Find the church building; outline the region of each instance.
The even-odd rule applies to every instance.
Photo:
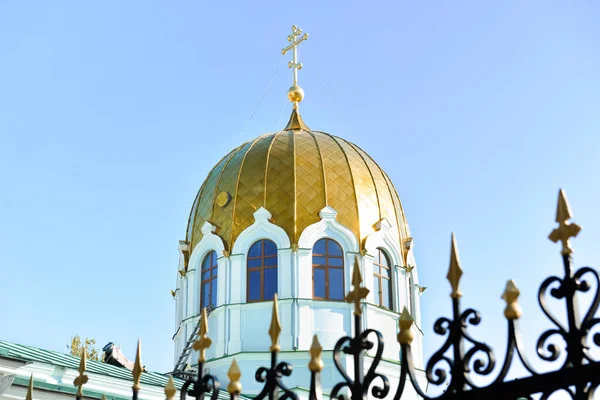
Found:
[[[260,391],[262,385],[254,380],[254,370],[269,363],[269,328],[274,295],[277,294],[282,330],[280,337],[281,357],[293,365],[293,375],[284,381],[301,396],[307,393],[310,375],[307,365],[310,359],[309,349],[315,334],[323,347],[324,368],[321,381],[325,393],[341,378],[333,364],[332,351],[339,338],[351,334],[353,305],[343,301],[351,286],[353,267],[356,260],[369,293],[362,305],[364,326],[379,329],[385,338],[385,349],[378,370],[390,378],[392,387],[397,384],[392,380],[399,375],[400,346],[396,341],[399,313],[405,306],[415,319],[413,349],[416,369],[423,371],[423,362],[418,277],[413,251],[414,244],[399,196],[390,178],[363,149],[339,136],[309,128],[310,119],[301,117],[299,105],[305,93],[298,83],[298,45],[309,37],[294,25],[282,54],[292,53],[292,60],[288,65],[293,73],[293,82],[287,94],[293,106],[289,122],[281,131],[263,134],[235,148],[218,161],[201,185],[192,205],[184,240],[179,243],[180,259],[176,274],[176,289],[172,292],[176,302],[174,375],[184,377],[196,371],[198,354],[191,346],[198,336],[201,309],[208,310],[208,331],[213,344],[206,352],[205,370],[227,383],[227,372],[234,358],[242,371],[243,394],[252,396]],[[353,368],[348,359],[348,371]]]

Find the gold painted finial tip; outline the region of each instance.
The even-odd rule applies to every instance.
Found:
[[[410,345],[414,338],[414,335],[411,329],[414,322],[414,318],[412,316],[409,312],[406,306],[405,306],[400,316],[399,321],[399,332],[397,336],[398,342],[402,345]]]
[[[413,322],[414,320],[407,307],[405,305],[400,315],[400,321],[409,321]]]
[[[460,259],[458,253],[456,241],[456,237],[454,233],[451,234],[451,247],[450,264],[449,269],[447,274],[447,278],[451,285],[452,289],[451,298],[459,298],[463,295],[459,289],[459,284],[461,277],[463,273],[462,269],[460,265]]]
[[[173,399],[176,394],[176,389],[172,376],[169,376],[169,379],[164,389],[164,392],[168,400],[169,399]]]
[[[354,266],[351,280],[353,288],[345,297],[345,301],[349,303],[354,303],[354,315],[358,316],[362,315],[361,304],[361,300],[366,298],[370,290],[362,286],[363,279],[362,278],[358,256],[356,256],[354,262]]]
[[[138,339],[138,341],[136,353],[136,357],[134,363],[134,367],[132,371],[133,379],[134,383],[133,388],[134,390],[139,391],[141,387],[140,384],[140,380],[143,370],[141,358],[141,339]]]
[[[556,222],[560,223],[569,220],[572,216],[572,212],[565,193],[564,189],[559,189],[559,194],[557,206],[556,218]]]
[[[505,317],[509,320],[514,320],[519,319],[522,313],[522,309],[518,303],[518,298],[520,294],[520,291],[517,287],[513,279],[508,280],[504,291],[501,297],[506,303],[506,307],[504,311]]]
[[[311,358],[308,365],[310,372],[320,372],[324,369],[324,364],[321,358],[322,347],[318,339],[317,335],[314,335],[310,349]]]
[[[230,381],[228,385],[227,389],[230,394],[239,394],[242,390],[242,386],[239,380],[241,376],[241,371],[234,357],[227,374]]]
[[[198,360],[201,364],[206,361],[206,349],[212,345],[212,340],[208,336],[208,321],[206,308],[203,308],[201,313],[200,326],[198,338],[192,345],[192,348],[197,351],[199,351],[199,356]]]
[[[552,242],[556,242],[560,241],[562,244],[562,255],[570,255],[573,251],[570,244],[570,239],[576,237],[582,228],[577,224],[568,221],[572,218],[572,212],[565,193],[563,189],[560,189],[558,198],[556,214],[556,222],[560,225],[550,233],[549,238]]]
[[[33,400],[33,394],[32,396],[33,390],[33,374],[31,374],[25,400]]]
[[[273,306],[272,317],[270,327],[268,332],[272,342],[270,349],[270,351],[279,351],[280,347],[278,341],[279,336],[281,332],[281,327],[279,319],[278,304],[278,300],[276,292],[273,298]]]

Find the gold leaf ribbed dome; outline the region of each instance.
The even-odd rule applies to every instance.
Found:
[[[216,232],[226,244],[226,249],[231,250],[236,239],[240,233],[254,222],[253,213],[262,206],[272,214],[272,222],[284,229],[289,236],[291,243],[296,243],[303,230],[308,226],[320,220],[319,213],[326,205],[338,211],[337,220],[353,232],[360,244],[374,229],[374,224],[386,217],[399,241],[409,236],[408,228],[398,195],[390,179],[368,154],[357,146],[343,139],[326,133],[301,129],[293,129],[263,135],[238,147],[222,158],[210,172],[198,193],[192,207],[187,230],[187,240],[193,249],[202,237],[201,228],[207,220],[218,228]]]

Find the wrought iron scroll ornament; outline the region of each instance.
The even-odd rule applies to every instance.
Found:
[[[502,297],[506,304],[504,314],[507,321],[508,342],[504,359],[495,376],[496,359],[492,350],[487,344],[475,340],[468,332],[469,325],[478,325],[482,319],[475,309],[462,310],[460,301],[462,296],[459,285],[462,272],[454,234],[451,241],[450,265],[447,277],[451,286],[452,318],[440,317],[434,325],[434,333],[446,336],[444,344],[428,361],[425,372],[428,384],[439,387],[446,385],[446,389],[436,397],[429,396],[418,382],[411,348],[414,320],[405,307],[400,316],[397,339],[401,347],[400,377],[392,399],[401,400],[408,381],[420,397],[428,400],[439,399],[534,399],[533,395],[542,400],[562,391],[572,400],[592,399],[600,382],[600,361],[594,358],[591,352],[590,335],[595,347],[600,350],[600,333],[591,334],[600,321],[596,314],[600,305],[600,277],[597,271],[586,266],[573,273],[571,240],[581,229],[577,224],[569,223],[572,214],[562,189],[559,193],[556,221],[559,225],[548,237],[554,242],[561,242],[564,277],[548,277],[539,288],[538,299],[543,312],[555,326],[538,337],[536,354],[542,361],[557,362],[562,351],[566,351],[565,361],[557,370],[541,373],[536,371],[526,357],[518,328],[521,309],[518,303],[519,290],[512,280],[508,281]],[[373,329],[363,329],[362,309],[368,290],[363,287],[359,263],[355,260],[352,281],[353,290],[346,296],[346,301],[354,305],[354,335],[341,338],[334,347],[333,362],[343,381],[332,386],[331,400],[366,400],[369,393],[375,398],[382,399],[390,394],[390,385],[387,377],[375,371],[383,354],[384,339],[381,333]],[[278,362],[280,326],[276,294],[269,333],[271,340],[271,362],[269,367],[261,367],[256,370],[255,379],[265,384],[255,400],[298,400],[298,396],[283,384],[282,379],[291,375],[292,367],[288,362]],[[206,310],[203,310],[200,336],[193,346],[199,353],[198,376],[186,380],[180,392],[181,400],[188,395],[200,400],[210,393],[210,400],[216,400],[221,386],[216,377],[204,373],[205,351],[212,343],[208,337]],[[321,356],[322,349],[315,334],[310,351],[311,358],[308,365],[311,375],[309,400],[322,400],[320,374],[324,366]],[[227,387],[231,400],[237,400],[243,389],[240,382],[241,372],[234,358],[228,373],[230,382]],[[567,318],[566,327],[552,314],[546,302],[547,295],[565,302]],[[590,307],[581,319],[576,293],[589,292],[594,285],[595,291]],[[141,362],[141,349],[139,343],[134,371],[133,399],[137,399],[142,371]],[[517,356],[530,375],[519,379],[505,380]],[[85,357],[82,357],[78,378],[73,382],[78,388],[77,400],[82,398],[82,387],[87,382]],[[364,367],[365,351],[375,348],[375,355],[366,373]],[[176,390],[171,378],[165,389],[166,399],[174,399]],[[349,355],[353,365],[352,378],[344,366],[345,357]],[[556,336],[562,338],[566,345],[562,350],[550,340]],[[488,376],[491,384],[477,385],[477,377]],[[33,390],[31,382],[27,398]]]

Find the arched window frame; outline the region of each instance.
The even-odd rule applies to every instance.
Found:
[[[267,272],[275,274],[268,279],[274,279],[274,283],[275,289],[273,294],[277,293],[278,289],[278,261],[277,246],[275,242],[269,239],[259,239],[252,244],[249,248],[246,260],[247,272],[246,286],[247,302],[249,303],[254,302],[269,301],[273,300],[273,295],[266,292],[267,286],[265,283]],[[251,299],[251,281],[250,277],[252,273],[258,273],[260,274],[260,281],[259,294],[258,298]],[[257,256],[251,256],[252,249],[259,244],[261,254]],[[267,245],[275,252],[266,253]],[[251,266],[250,264],[256,264]]]
[[[199,315],[200,311],[201,297],[201,285],[202,277],[201,273],[202,263],[207,254],[214,250],[217,255],[223,254],[225,248],[225,244],[220,236],[215,234],[217,227],[206,221],[201,228],[202,238],[194,247],[189,259],[188,266],[188,270],[195,270],[195,278],[190,290],[194,292],[189,294],[193,297],[192,303],[193,307],[190,311],[195,315]],[[217,305],[222,304],[227,299],[212,299]],[[222,258],[217,261],[221,264],[223,259]],[[222,282],[226,276],[221,276]],[[219,293],[221,298],[224,293]]]
[[[345,265],[343,247],[335,240],[331,238],[325,237],[316,241],[313,247],[312,258],[312,277],[313,299],[332,301],[344,301],[345,291],[345,273],[344,269]],[[315,270],[324,270],[325,292],[325,296],[317,296],[315,293]],[[339,279],[341,286],[341,297],[332,298],[331,291],[332,284],[331,281],[331,273],[334,271],[340,271],[341,275]],[[325,249],[325,253],[316,253],[314,249],[322,242],[324,242]],[[339,248],[339,256],[335,253],[330,253],[330,243],[332,243]],[[320,259],[324,259],[324,263],[315,263],[315,258]],[[333,261],[331,260],[340,260],[338,261]]]
[[[204,257],[200,266],[200,304],[201,310],[208,307],[213,308],[217,306],[218,288],[218,259],[216,251],[210,250]],[[205,297],[205,290],[207,290],[207,300]]]
[[[385,250],[381,248],[377,248],[377,255],[373,262],[374,292],[375,304],[386,309],[393,310],[393,278],[392,276],[393,272],[392,263],[389,256]],[[383,290],[385,286],[387,289],[387,296]]]

